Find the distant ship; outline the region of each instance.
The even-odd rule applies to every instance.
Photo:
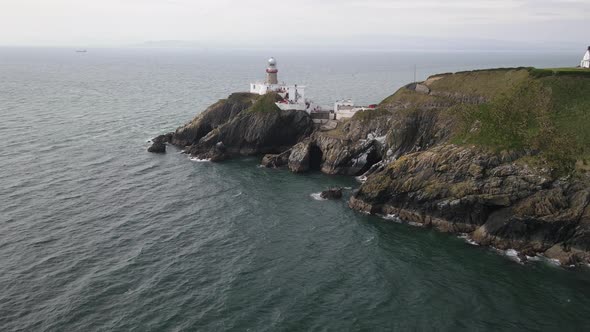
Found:
[[[88,51],[86,49],[82,49],[80,50],[76,50],[77,53],[85,53]]]

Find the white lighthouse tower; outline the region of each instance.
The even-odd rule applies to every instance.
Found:
[[[278,83],[278,70],[276,66],[277,65],[276,60],[272,56],[268,61],[268,66],[266,70],[267,75],[266,78],[266,83],[270,85],[277,85]]]
[[[590,68],[590,46],[589,46],[581,62],[580,67],[585,68]]]

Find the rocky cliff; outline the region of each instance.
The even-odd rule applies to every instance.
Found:
[[[348,204],[354,209],[374,214],[393,215],[404,221],[454,233],[466,233],[475,242],[503,249],[515,249],[528,256],[543,254],[565,265],[590,264],[590,184],[586,165],[589,121],[590,103],[590,77],[568,77],[549,75],[542,78],[532,76],[530,68],[471,72],[436,76],[420,84],[407,86],[383,102],[381,107],[392,112],[385,146],[387,158],[376,171],[369,175]]]
[[[282,112],[274,105],[277,95],[258,96],[246,93],[235,94],[215,104],[176,131],[156,138],[155,143],[167,142],[184,148],[188,154],[217,161],[243,155],[263,155],[262,164],[268,167],[285,167],[294,172],[321,171],[325,173],[358,176],[363,183],[348,204],[354,209],[373,214],[394,215],[402,220],[447,232],[466,233],[475,242],[504,249],[516,249],[529,256],[543,254],[566,265],[590,264],[590,181],[587,174],[590,139],[590,76],[568,76],[527,68],[478,71],[436,75],[423,82],[405,86],[379,104],[377,109],[358,112],[353,118],[340,122],[335,129],[325,131],[316,126],[305,112]]]
[[[271,153],[280,153],[288,149],[304,138],[310,135],[314,129],[312,120],[307,113],[295,111],[281,111],[274,104],[279,95],[271,94],[260,96],[248,93],[234,93],[227,99],[221,100],[202,112],[191,121],[174,132],[154,138],[154,143],[163,141],[184,148],[186,152],[198,158],[219,161],[238,156],[257,155]]]

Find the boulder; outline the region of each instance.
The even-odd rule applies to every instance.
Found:
[[[166,151],[166,145],[164,142],[160,141],[156,141],[152,143],[152,145],[148,148],[148,152],[155,153],[165,153]]]
[[[334,187],[336,188],[331,188],[321,192],[320,197],[326,199],[338,199],[342,198],[342,193],[343,189],[339,187]]]
[[[268,154],[264,156],[261,162],[261,165],[268,168],[279,168],[288,165],[289,159],[290,153],[291,155],[291,150],[288,150],[280,154]]]
[[[309,141],[305,141],[297,144],[291,149],[291,151],[288,162],[288,166],[290,170],[295,173],[300,173],[308,171],[310,167],[309,163],[310,155],[310,145]]]

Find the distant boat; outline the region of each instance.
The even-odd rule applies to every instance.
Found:
[[[85,53],[88,51],[85,49],[81,49],[83,50],[76,50],[77,53]]]

